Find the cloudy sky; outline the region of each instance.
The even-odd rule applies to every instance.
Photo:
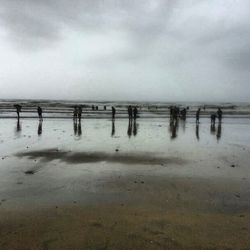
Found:
[[[22,98],[104,100],[195,101],[250,101],[250,1],[246,0],[64,0],[0,0],[0,98]]]

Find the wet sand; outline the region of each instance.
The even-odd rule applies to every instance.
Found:
[[[41,125],[38,121],[25,119],[18,125],[14,119],[0,120],[1,131],[0,136],[0,249],[250,249],[250,173],[249,164],[250,142],[250,119],[225,119],[220,127],[216,125],[215,130],[210,128],[209,120],[202,119],[198,129],[191,118],[186,123],[180,122],[174,134],[167,119],[159,119],[150,120],[138,119],[131,129],[126,120],[117,120],[114,125],[111,120],[82,120],[80,131],[70,120],[45,120]]]

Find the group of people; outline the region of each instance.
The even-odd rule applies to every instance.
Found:
[[[216,121],[216,119],[217,117],[220,124],[222,120],[222,113],[223,113],[221,109],[222,108],[218,108],[217,112],[216,113],[212,113],[210,117],[211,121],[212,122],[210,123],[214,125]],[[199,121],[201,108],[198,108],[197,112],[196,110],[196,124],[199,124]]]
[[[138,110],[136,106],[134,107],[133,108],[130,104],[128,107],[128,114],[129,120],[136,119],[138,114]]]
[[[171,106],[169,107],[170,111],[170,123],[175,124],[178,122],[178,118],[179,118],[185,121],[186,119],[187,110],[189,110],[189,107],[188,107],[181,109],[179,107],[175,106]],[[81,105],[78,106],[74,106],[73,115],[73,119],[76,123],[78,119],[78,121],[81,122],[82,112],[83,112],[82,107]],[[134,118],[135,121],[138,116],[138,110],[136,106],[132,107],[130,104],[128,107],[128,117],[130,121]],[[219,107],[216,113],[212,113],[210,117],[211,119],[211,124],[215,124],[217,117],[220,124],[222,120],[222,111]],[[13,105],[16,109],[17,117],[19,121],[20,118],[20,113],[22,109],[22,106],[18,104]],[[43,119],[43,112],[42,108],[38,105],[37,110],[38,116],[40,121],[44,120]],[[201,108],[197,108],[199,109],[196,112],[196,124],[200,124],[199,123]],[[115,119],[116,112],[116,108],[113,106],[111,107],[112,113],[112,119]],[[106,110],[106,105],[104,109]]]
[[[186,120],[186,117],[187,111],[189,108],[190,107],[184,108],[180,110],[180,108],[176,106],[170,106],[170,121],[173,122],[177,122],[178,118],[181,118],[182,120]]]
[[[23,107],[19,104],[15,104],[14,106],[16,110],[18,120],[20,119],[20,115],[22,108]],[[42,117],[43,112],[42,108],[39,106],[38,105],[37,110],[38,116],[40,121],[44,120],[43,119],[43,115]]]
[[[73,117],[74,122],[77,122],[77,119],[80,123],[81,122],[82,110],[82,106],[74,106]]]

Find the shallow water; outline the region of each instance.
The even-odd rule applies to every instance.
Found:
[[[139,177],[146,179],[150,177],[167,179],[174,177],[204,179],[232,182],[238,183],[239,191],[244,190],[246,196],[249,191],[250,171],[249,166],[250,140],[250,119],[224,119],[220,127],[216,124],[215,131],[211,131],[209,119],[202,119],[198,127],[191,118],[184,122],[180,121],[175,131],[171,129],[168,119],[157,119],[139,119],[130,126],[127,120],[117,119],[114,123],[108,119],[100,120],[96,119],[82,120],[80,129],[79,124],[75,127],[71,120],[44,120],[42,124],[33,119],[22,119],[18,125],[16,120],[10,119],[0,120],[0,150],[1,154],[0,169],[0,198],[8,201],[3,206],[19,206],[27,204],[39,205],[52,202],[67,202],[71,200],[78,200],[85,203],[102,200],[106,202],[122,199],[127,199],[128,194],[119,188],[121,178]],[[110,184],[114,179],[118,180],[110,190]],[[243,204],[248,204],[249,199],[245,199]]]

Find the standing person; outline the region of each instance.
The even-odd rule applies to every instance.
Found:
[[[81,121],[82,111],[82,107],[80,105],[78,108],[78,119],[80,123]]]
[[[133,112],[134,119],[138,118],[137,117],[138,111],[137,107],[134,107]]]
[[[216,114],[212,113],[214,114],[211,114],[211,125],[215,125],[216,119]]]
[[[198,110],[196,112],[196,124],[200,123],[199,122],[200,114],[200,108],[198,108]]]
[[[128,110],[129,120],[133,119],[132,118],[132,112],[133,114],[132,106],[130,105],[128,106]]]
[[[219,123],[221,122],[222,118],[222,112],[221,108],[218,108],[217,112]]]
[[[77,119],[78,109],[77,111],[77,106],[74,106],[73,116],[73,120],[76,121]]]
[[[43,120],[42,113],[42,109],[39,105],[37,108],[37,110],[40,122],[41,121]]]
[[[112,119],[115,119],[116,110],[115,107],[112,106]]]
[[[22,106],[18,104],[15,104],[14,106],[16,109],[17,117],[19,121],[20,118],[20,114]]]
[[[185,107],[184,109],[181,110],[181,119],[185,121],[186,119],[186,115],[187,111]]]

